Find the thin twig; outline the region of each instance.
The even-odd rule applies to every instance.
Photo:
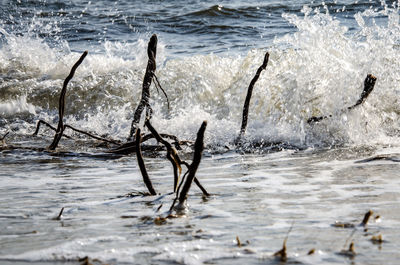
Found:
[[[160,84],[160,83],[156,75],[154,73],[154,77],[156,81],[155,83],[156,87],[158,87],[163,93],[165,97],[166,97],[168,110],[170,109],[170,104],[169,99],[167,94]]]
[[[278,257],[279,257],[280,261],[282,262],[286,262],[287,260],[287,249],[286,245],[289,235],[292,230],[294,225],[294,221],[292,221],[292,223],[289,229],[283,242],[283,244],[282,249],[276,252],[275,252],[273,256]]]
[[[40,125],[43,124],[50,128],[51,130],[56,131],[58,130],[50,124],[43,120],[39,120],[37,123],[37,126],[35,132],[31,135],[33,136],[37,136],[40,128]],[[70,139],[74,139],[73,138],[65,134],[63,134],[63,137]]]
[[[365,101],[374,88],[377,78],[371,74],[368,74],[364,82],[364,87],[363,92],[362,92],[360,97],[357,101],[353,106],[348,107],[348,110],[350,110],[365,102]]]
[[[364,217],[360,225],[365,227],[367,224],[370,218],[373,214],[373,212],[374,211],[370,210],[364,215]]]
[[[64,208],[63,206],[58,215],[58,216],[53,218],[53,220],[61,220],[62,215],[64,210]]]
[[[120,141],[109,139],[104,138],[99,136],[94,135],[88,132],[78,129],[75,128],[67,124],[64,125],[64,129],[66,128],[70,128],[72,130],[77,132],[88,136],[97,140],[98,140],[109,143],[116,144],[116,145],[120,144]]]
[[[136,151],[136,145],[135,141],[130,141],[132,142],[127,142],[120,145],[116,148],[111,150],[106,151],[110,153],[121,154],[128,154],[135,153]],[[179,141],[177,137],[173,135],[167,134],[159,134],[164,138],[168,138],[174,140],[174,144],[176,148],[176,149],[180,150],[182,141]],[[143,143],[151,139],[156,138],[151,133],[142,137],[141,143]],[[142,149],[153,149],[151,148],[161,149],[157,146],[143,146]]]

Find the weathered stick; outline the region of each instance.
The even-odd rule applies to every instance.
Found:
[[[238,144],[245,133],[247,125],[248,119],[248,115],[250,102],[252,95],[253,89],[256,82],[257,82],[262,71],[265,70],[268,63],[269,58],[269,54],[270,53],[266,52],[263,63],[258,69],[255,75],[251,81],[249,85],[243,109],[242,120],[241,129],[239,135],[236,140],[236,144],[237,142]]]
[[[37,122],[37,126],[35,132],[31,135],[33,136],[37,136],[38,133],[40,128],[40,125],[43,124],[45,125],[54,131],[57,131],[57,129],[50,124],[43,120],[40,120]],[[63,134],[63,136],[69,139],[71,139],[73,138],[67,135]]]
[[[204,147],[204,134],[207,124],[206,120],[205,122],[204,120],[197,134],[197,138],[196,138],[194,154],[193,160],[189,168],[189,172],[179,197],[179,204],[183,204],[187,197],[187,193],[188,193],[191,186],[192,182],[195,177],[196,172],[200,163],[202,154]]]
[[[170,109],[170,104],[168,96],[164,89],[162,88],[160,83],[156,75],[154,74],[155,81],[156,81],[155,83],[156,87],[160,89],[163,93],[165,97],[166,97],[168,110]]]
[[[152,183],[148,175],[141,152],[140,144],[141,140],[140,128],[139,130],[139,127],[136,131],[136,155],[140,170],[142,174],[143,180],[145,184],[151,195],[156,195],[156,193],[152,185]]]
[[[147,50],[148,56],[148,62],[143,82],[142,89],[142,94],[140,102],[135,111],[128,140],[132,139],[135,132],[138,124],[140,121],[141,115],[145,107],[146,109],[146,119],[150,119],[152,114],[152,110],[149,103],[150,93],[150,86],[153,79],[156,68],[156,56],[157,42],[157,38],[156,34],[153,34],[149,41]]]
[[[65,97],[67,86],[69,82],[73,77],[75,73],[76,70],[83,61],[86,56],[87,56],[88,52],[86,50],[81,56],[79,60],[74,64],[70,72],[70,73],[65,80],[61,92],[59,100],[59,120],[55,136],[54,135],[54,140],[48,148],[48,149],[53,150],[55,150],[63,134],[64,127],[63,120],[64,113],[65,107]]]
[[[75,128],[67,124],[64,125],[64,131],[66,128],[70,128],[72,130],[77,132],[88,136],[97,140],[118,145],[120,144],[120,141],[109,139],[104,138],[99,136],[94,135],[88,132],[78,129]]]
[[[363,92],[362,92],[360,97],[355,104],[340,111],[344,112],[348,110],[351,110],[365,102],[365,101],[374,88],[377,78],[371,74],[368,74],[364,82],[364,87]],[[308,119],[306,123],[312,124],[320,121],[327,118],[332,117],[332,114],[324,116],[314,116]]]

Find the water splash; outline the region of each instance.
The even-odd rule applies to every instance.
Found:
[[[400,41],[399,10],[397,6],[382,5],[380,10],[369,9],[355,15],[359,28],[354,34],[326,9],[312,9],[306,6],[302,9],[302,15],[283,14],[284,18],[297,28],[297,32],[275,39],[274,45],[268,49],[271,55],[269,64],[256,85],[251,104],[247,140],[259,142],[285,142],[295,146],[304,146],[388,143],[398,142],[399,129],[399,108],[400,60],[398,56]],[[152,103],[154,107],[154,125],[183,139],[191,139],[203,119],[209,121],[209,129],[206,135],[207,143],[215,145],[227,145],[232,142],[239,130],[242,109],[247,87],[257,68],[261,63],[265,50],[255,49],[242,56],[199,55],[169,59],[165,49],[165,44],[162,40],[159,46],[157,75],[168,94],[172,108],[168,110],[164,96],[152,88]],[[134,43],[104,42],[102,52],[91,54],[77,72],[69,87],[66,110],[68,122],[125,139],[135,107],[140,97],[141,84],[147,60],[146,52],[147,40],[140,39]],[[26,103],[37,110],[37,116],[56,120],[58,95],[63,80],[79,54],[71,51],[66,42],[60,47],[52,47],[42,39],[28,35],[15,35],[0,29],[1,33],[6,40],[0,50],[0,64],[2,100],[9,101],[16,96],[26,95]],[[364,79],[369,72],[378,77],[375,89],[364,105],[351,112],[341,113],[341,109],[353,104],[360,97]],[[332,118],[311,127],[304,122],[312,115],[334,114]],[[27,130],[33,127],[28,121],[24,126]]]

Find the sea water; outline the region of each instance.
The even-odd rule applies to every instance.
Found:
[[[78,264],[80,259],[87,256],[93,261],[102,264],[267,264],[280,262],[273,254],[281,249],[286,238],[288,263],[317,264],[397,264],[400,232],[399,196],[400,126],[400,1],[145,1],[0,1],[0,138],[8,133],[3,142],[0,157],[0,264]],[[150,103],[153,109],[152,125],[160,132],[176,135],[179,139],[193,141],[203,120],[208,122],[205,137],[205,151],[196,176],[212,196],[205,198],[196,186],[192,186],[184,214],[158,225],[153,221],[160,216],[166,216],[173,199],[173,176],[171,164],[164,156],[145,153],[145,163],[158,196],[124,196],[146,190],[134,155],[114,156],[104,154],[106,149],[94,141],[67,131],[75,140],[63,138],[56,153],[20,149],[10,150],[5,146],[48,147],[55,133],[43,127],[36,138],[32,134],[39,118],[56,126],[58,119],[58,99],[64,79],[83,51],[88,50],[88,55],[69,84],[66,99],[65,122],[77,128],[122,141],[127,140],[134,111],[139,101],[147,60],[147,44],[152,33],[158,36],[156,75],[169,98],[152,86]],[[242,146],[234,146],[239,131],[247,88],[266,52],[270,54],[269,62],[255,86],[251,100],[248,125]],[[378,78],[374,89],[364,104],[350,111],[341,111],[356,103],[360,96],[367,73]],[[368,209],[374,212],[366,228],[358,226]],[[307,124],[308,117],[332,115],[317,124]],[[355,224],[350,228],[334,227],[335,221]],[[342,255],[352,241],[356,254]],[[190,162],[192,153],[182,150],[180,155]],[[61,220],[53,220],[63,206],[64,210]],[[383,242],[376,244],[371,237],[383,236]],[[316,249],[313,255],[306,255],[312,249]]]

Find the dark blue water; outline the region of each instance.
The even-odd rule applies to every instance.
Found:
[[[356,30],[357,26],[354,20],[354,14],[370,9],[382,9],[381,2],[365,0],[355,1],[319,1],[290,1],[143,1],[8,1],[1,1],[0,25],[5,31],[20,35],[30,34],[38,37],[55,46],[61,42],[66,41],[73,50],[80,50],[87,49],[100,52],[102,44],[106,41],[128,43],[134,42],[141,38],[147,37],[154,33],[158,34],[161,40],[166,46],[169,55],[178,54],[231,53],[246,52],[250,49],[270,46],[274,38],[296,31],[295,27],[282,18],[282,13],[289,13],[302,15],[301,10],[306,5],[313,9],[319,9],[323,12],[329,12],[352,31]]]

